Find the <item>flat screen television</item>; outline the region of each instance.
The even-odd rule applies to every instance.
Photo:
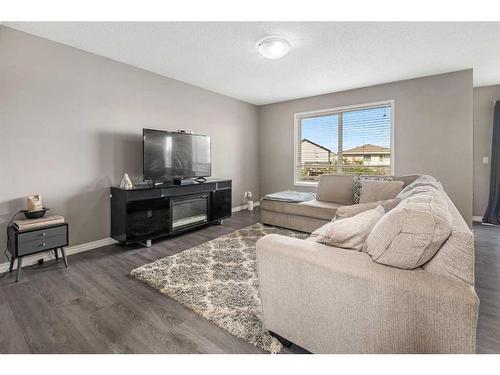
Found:
[[[199,178],[211,176],[211,145],[209,136],[178,132],[173,132],[150,129],[143,129],[143,170],[144,180],[151,180],[160,182],[170,180],[177,180],[189,178]]]

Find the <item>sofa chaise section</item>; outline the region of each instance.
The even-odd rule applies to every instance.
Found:
[[[329,222],[335,217],[336,211],[341,206],[354,204],[353,183],[354,176],[350,175],[322,175],[319,179],[316,199],[310,201],[298,203],[281,202],[277,201],[263,199],[260,204],[261,216],[262,223],[266,224],[310,233]],[[415,175],[410,176],[390,177],[396,181],[403,181],[403,188],[419,177]]]
[[[262,200],[260,205],[262,222],[266,224],[271,225],[288,228],[305,232],[312,232],[319,227],[330,221],[335,217],[336,211],[342,204],[320,201],[315,199],[310,201],[298,203],[294,203],[266,200]]]

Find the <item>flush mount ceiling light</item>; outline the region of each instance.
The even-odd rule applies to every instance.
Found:
[[[272,59],[278,59],[283,57],[291,50],[291,45],[289,41],[282,37],[274,36],[270,36],[272,37],[267,37],[259,41],[257,45],[258,50],[260,54],[267,58]]]

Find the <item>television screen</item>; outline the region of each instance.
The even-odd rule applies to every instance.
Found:
[[[207,177],[211,176],[211,160],[210,137],[202,135],[183,133],[171,132],[149,129],[143,129],[143,172],[145,180],[161,181],[186,178]]]

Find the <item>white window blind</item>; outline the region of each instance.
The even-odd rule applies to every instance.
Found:
[[[313,183],[318,180],[321,174],[360,174],[387,175],[391,173],[391,157],[392,103],[370,105],[340,110],[323,111],[316,113],[296,114],[295,179],[297,183],[305,182]]]

